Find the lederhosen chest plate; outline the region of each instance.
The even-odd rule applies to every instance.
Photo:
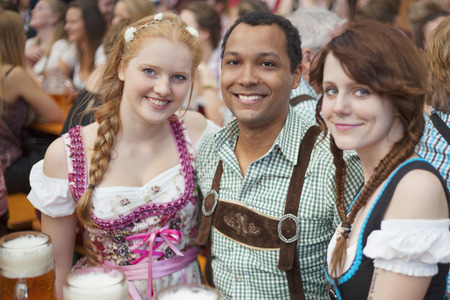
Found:
[[[205,197],[202,207],[203,216],[196,241],[200,245],[210,244],[210,230],[211,226],[220,233],[235,242],[253,249],[267,250],[280,249],[278,269],[286,272],[289,290],[291,299],[305,299],[301,277],[297,247],[300,230],[299,220],[297,216],[304,179],[310,156],[316,140],[321,131],[318,126],[312,126],[306,133],[300,146],[297,163],[293,169],[287,194],[284,215],[280,218],[271,217],[249,208],[240,202],[218,199],[221,177],[223,170],[223,162],[219,161],[210,191]],[[213,287],[211,264],[211,253],[208,249],[206,272],[207,282]]]

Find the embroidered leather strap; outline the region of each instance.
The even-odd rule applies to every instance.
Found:
[[[211,190],[205,198],[202,206],[203,216],[196,242],[201,245],[208,244],[206,275],[208,283],[213,286],[211,263],[211,242],[209,238],[211,225],[218,231],[236,242],[248,247],[270,250],[280,248],[278,268],[286,273],[290,295],[291,299],[304,299],[304,292],[301,277],[297,247],[297,242],[300,230],[297,216],[305,174],[315,142],[320,132],[319,126],[312,126],[306,133],[300,146],[297,163],[294,167],[291,178],[286,199],[285,214],[279,220],[265,215],[248,208],[244,205],[222,200],[218,202],[218,194],[223,167],[222,161],[219,162],[213,181]],[[219,213],[213,218],[215,211]]]
[[[218,203],[216,210],[218,211],[212,222],[212,226],[218,231],[234,241],[247,247],[259,250],[272,250],[279,249],[284,242],[277,236],[277,227],[279,222],[278,218],[271,217],[249,208],[243,204],[237,201],[230,201],[221,199]]]

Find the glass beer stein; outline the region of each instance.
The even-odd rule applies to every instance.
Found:
[[[0,299],[5,300],[57,300],[54,289],[55,277],[53,250],[50,237],[44,233],[38,232],[27,231],[9,234],[0,239]]]
[[[129,295],[128,292],[128,284],[125,275],[121,271],[111,268],[93,267],[82,269],[78,269],[69,274],[63,287],[63,300],[127,300]]]
[[[156,296],[155,300],[178,300],[182,299],[186,300],[190,299],[201,300],[219,300],[220,297],[217,291],[209,286],[197,284],[179,284],[181,285],[170,286],[161,290]]]
[[[44,78],[42,82],[42,87],[46,93],[54,99],[58,103],[64,114],[68,113],[72,105],[74,89],[73,85],[70,79],[66,76],[58,69],[51,70],[46,70]]]

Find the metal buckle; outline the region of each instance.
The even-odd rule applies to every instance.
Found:
[[[209,216],[213,214],[217,205],[218,201],[218,195],[216,191],[214,190],[210,190],[206,195],[205,199],[202,204],[201,208],[202,212],[205,216]],[[206,198],[211,194],[213,194],[214,198],[214,201],[212,207],[210,211],[206,211],[205,206],[205,202]]]
[[[277,228],[279,239],[286,243],[290,243],[295,242],[298,238],[300,231],[300,225],[298,217],[297,217],[292,214],[285,214],[280,218]],[[296,230],[295,235],[290,238],[287,238],[283,236],[282,229],[282,224],[286,219],[290,219],[293,220],[296,226]]]

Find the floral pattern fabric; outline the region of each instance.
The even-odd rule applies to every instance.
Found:
[[[93,219],[99,228],[87,228],[91,239],[98,248],[103,258],[118,266],[125,266],[137,263],[148,249],[139,246],[138,251],[131,251],[143,241],[132,237],[136,235],[146,234],[166,228],[178,230],[181,234],[180,240],[176,243],[175,247],[182,252],[195,248],[194,241],[198,229],[199,215],[197,192],[194,182],[193,170],[195,161],[194,150],[192,142],[182,119],[173,118],[169,122],[178,152],[180,164],[162,173],[142,187],[116,186],[112,187],[96,188],[93,194]],[[69,131],[63,138],[66,146],[66,153],[68,158],[69,182],[71,192],[75,199],[79,199],[87,186],[85,149],[81,133],[81,127],[77,126]],[[199,283],[203,280],[196,259],[186,268],[163,277],[153,279],[153,289],[155,293],[166,286],[185,282]],[[153,244],[153,261],[160,261],[172,258],[176,255],[166,242]],[[147,280],[134,280],[133,284],[143,299],[151,298],[147,293]],[[85,267],[85,260],[78,262],[78,267]]]

